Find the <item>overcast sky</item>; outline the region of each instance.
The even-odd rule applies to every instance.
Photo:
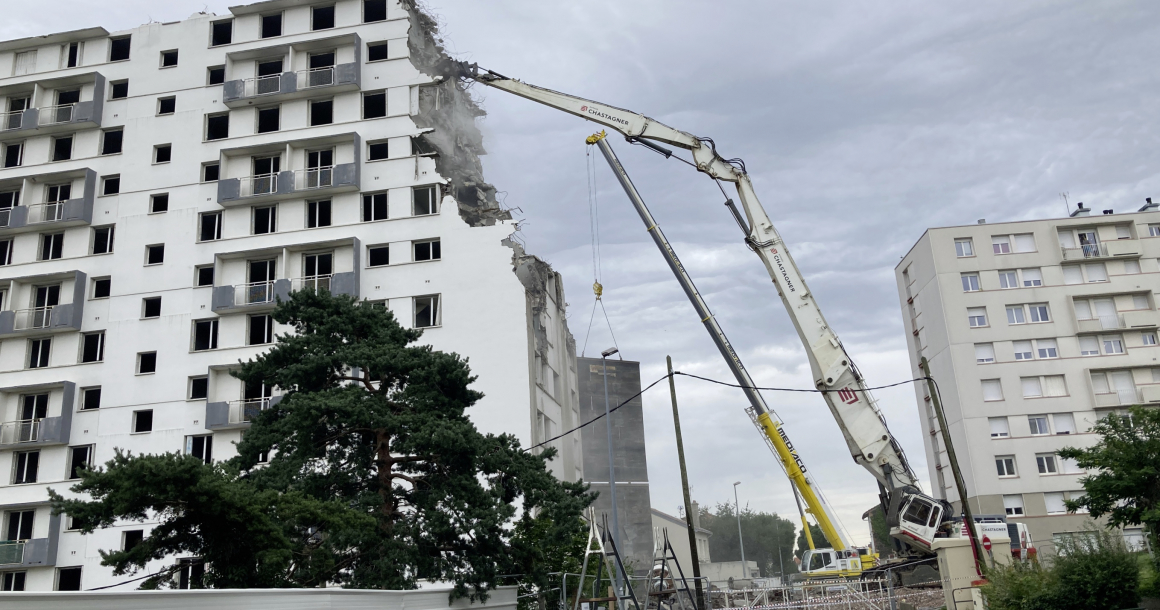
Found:
[[[827,316],[873,386],[911,377],[893,268],[926,227],[1062,216],[1061,192],[1096,209],[1127,211],[1160,194],[1160,85],[1160,4],[1144,2],[978,2],[950,5],[922,2],[719,2],[586,0],[582,2],[428,0],[453,53],[511,77],[641,112],[684,131],[713,138],[723,156],[744,158],[758,193]],[[759,385],[807,388],[812,385],[804,351],[761,262],[745,248],[715,185],[704,175],[615,138],[613,146]],[[551,262],[566,277],[571,329],[582,348],[593,302],[585,138],[596,126],[499,91],[475,88],[489,115],[480,122],[488,151],[484,173],[523,219],[521,234],[531,252]],[[664,374],[664,355],[671,354],[677,369],[725,380],[731,375],[602,160],[597,180],[605,303],[624,358],[641,361],[646,384]],[[741,392],[686,379],[677,380],[693,496],[705,505],[732,499],[731,483],[739,480],[742,505],[796,516],[789,485],[746,416]],[[869,538],[859,515],[877,501],[874,479],[852,462],[824,402],[817,395],[765,393],[855,540]],[[113,31],[156,21],[180,20],[199,10],[227,14],[222,0],[55,0],[6,3],[0,40],[99,25]],[[663,383],[644,398],[653,507],[675,514],[681,498],[668,392]],[[904,387],[877,393],[884,413],[929,491],[914,391]],[[590,356],[613,344],[600,319],[587,343]]]

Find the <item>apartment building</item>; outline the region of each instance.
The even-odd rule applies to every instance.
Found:
[[[281,388],[243,386],[229,371],[268,348],[282,328],[270,318],[276,299],[296,290],[326,289],[390,308],[403,325],[424,329],[423,342],[468,357],[484,399],[469,413],[483,432],[512,433],[527,447],[577,423],[575,346],[566,324],[562,278],[545,263],[523,251],[510,215],[498,205],[478,163],[482,139],[472,120],[483,113],[453,80],[436,79],[433,66],[446,58],[427,25],[433,21],[397,0],[272,0],[171,23],[153,23],[113,34],[100,27],[0,43],[0,411],[0,590],[88,590],[122,581],[101,565],[98,550],[130,547],[149,534],[150,523],[125,523],[84,537],[67,515],[50,515],[48,488],[67,494],[80,467],[107,462],[117,448],[139,453],[184,452],[208,461],[228,459],[256,413],[278,405]],[[557,477],[576,480],[582,473],[579,444],[568,441],[552,464]],[[177,557],[150,566],[151,570],[186,561],[181,583],[188,586],[189,558]]]
[[[1066,218],[927,229],[897,266],[896,275],[913,374],[921,378],[919,359],[926,357],[936,380],[971,505],[976,514],[1005,514],[1009,520],[1026,523],[1038,548],[1051,553],[1055,536],[1084,529],[1087,514],[1068,514],[1063,501],[1082,495],[1081,468],[1055,454],[1065,446],[1091,446],[1097,440],[1089,429],[1100,417],[1125,413],[1128,405],[1160,402],[1160,350],[1157,346],[1157,292],[1160,286],[1160,215],[1151,200],[1137,212],[1093,214],[1082,206]],[[915,384],[916,395],[934,496],[960,502],[926,384]]]

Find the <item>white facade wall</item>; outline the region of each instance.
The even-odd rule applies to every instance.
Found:
[[[335,27],[311,32],[311,4],[292,0],[277,0],[231,9],[234,15],[207,15],[110,34],[99,28],[0,44],[0,110],[19,108],[22,97],[41,110],[37,128],[0,130],[0,144],[22,146],[19,162],[0,170],[0,193],[20,190],[20,211],[0,211],[11,260],[0,260],[0,417],[6,436],[0,442],[0,541],[9,537],[9,523],[23,511],[33,512],[32,540],[13,564],[13,547],[0,545],[0,573],[10,584],[19,572],[29,592],[57,588],[60,568],[81,567],[81,589],[120,582],[100,562],[99,549],[119,548],[124,531],[149,528],[149,524],[128,524],[84,536],[69,529],[68,517],[50,518],[47,489],[68,493],[71,448],[91,445],[94,463],[105,463],[117,447],[137,454],[185,451],[190,436],[212,435],[213,460],[229,459],[247,424],[234,422],[211,429],[211,404],[241,401],[245,390],[228,369],[269,347],[249,344],[251,314],[268,313],[272,306],[248,304],[243,288],[224,289],[253,280],[250,261],[273,260],[277,280],[303,278],[307,254],[331,253],[335,277],[354,277],[349,289],[361,299],[384,302],[404,325],[416,325],[415,296],[439,295],[439,314],[422,341],[467,357],[485,398],[469,412],[481,432],[514,434],[527,447],[575,424],[574,344],[566,327],[561,277],[507,240],[515,229],[511,222],[470,225],[446,188],[433,215],[413,215],[412,189],[448,183],[436,170],[436,156],[412,153],[419,87],[434,82],[408,60],[409,14],[389,0],[387,20],[363,24],[361,0],[321,3],[335,6]],[[234,100],[225,105],[229,81],[254,78],[258,60],[282,58],[285,73],[306,69],[310,52],[336,51],[336,64],[352,64],[357,84]],[[280,171],[306,169],[308,151],[333,150],[332,188],[302,190],[303,171],[293,191],[246,198],[254,156],[281,155]],[[80,102],[96,109],[90,120],[48,124],[58,93],[80,85]],[[41,221],[48,186],[68,183],[72,192],[60,220]],[[46,420],[36,432],[22,423],[25,396],[48,393]],[[569,441],[552,465],[558,477],[580,478],[579,446]],[[387,193],[388,218],[364,223],[362,193]],[[59,304],[52,313],[18,312],[36,306],[36,287],[59,285]],[[195,322],[217,320],[217,348],[195,351]],[[307,201],[330,200],[331,226],[308,227]],[[387,117],[363,119],[364,92],[386,93]],[[276,232],[255,235],[255,207],[276,205]],[[280,105],[279,130],[258,134],[256,108]],[[333,100],[333,123],[310,126],[308,104],[318,100]],[[206,141],[207,115],[229,113],[229,138]],[[221,239],[200,240],[200,214],[222,212]],[[39,452],[35,482],[18,483],[19,454]],[[101,360],[84,363],[84,334],[105,332]],[[441,260],[414,261],[413,242],[439,239]],[[259,38],[260,16],[282,12],[282,36]],[[233,19],[232,43],[211,47],[211,23]],[[29,368],[32,341],[51,338],[47,367]],[[131,35],[129,60],[110,61],[110,39]],[[108,130],[123,129],[123,152],[101,155]],[[64,233],[59,254],[40,261],[45,234]],[[93,254],[102,227],[116,229],[111,253]],[[389,245],[390,265],[370,267],[368,248]],[[52,161],[56,138],[72,136],[71,159]],[[139,353],[156,352],[156,373],[138,374]],[[84,390],[100,387],[100,409],[82,409]],[[242,197],[222,197],[222,182],[241,177]],[[193,378],[208,376],[208,397],[190,398]],[[152,411],[152,430],[133,433],[138,411]],[[144,319],[144,299],[161,297],[160,317]],[[386,43],[387,59],[367,61],[370,43]],[[196,286],[198,267],[213,267],[213,286]],[[387,142],[387,159],[369,161],[370,144]],[[148,265],[148,246],[164,244],[164,262]],[[220,163],[220,181],[204,181],[204,165]],[[212,66],[224,66],[226,84],[208,84]],[[175,113],[158,115],[160,99],[175,96]],[[82,43],[76,67],[67,67],[69,44]],[[178,50],[177,66],[162,68],[162,51]],[[168,195],[168,210],[155,213],[150,202],[159,194]],[[171,161],[155,163],[158,145],[171,145]],[[128,96],[112,100],[113,85],[128,80]],[[342,164],[355,168],[354,181],[339,185]],[[98,298],[96,279],[109,279],[109,297]],[[104,195],[109,177],[120,177],[119,193]],[[6,128],[24,119],[27,113],[4,114]],[[517,275],[520,265],[538,273]]]
[[[1038,546],[1050,553],[1053,534],[1082,529],[1088,515],[1068,515],[1062,510],[1061,501],[1082,495],[1081,470],[1053,455],[1064,446],[1090,446],[1098,440],[1088,430],[1101,417],[1126,410],[1127,405],[1160,401],[1160,369],[1158,364],[1156,292],[1160,287],[1160,214],[1151,211],[928,229],[895,269],[914,376],[921,377],[919,361],[926,356],[940,389],[942,405],[975,514],[1007,514],[1009,520],[1025,522]],[[923,434],[934,496],[960,501],[925,384],[914,384]],[[970,254],[955,244],[970,239]],[[968,319],[985,311],[986,319]]]

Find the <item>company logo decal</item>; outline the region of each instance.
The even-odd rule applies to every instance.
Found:
[[[855,391],[852,390],[846,387],[838,391],[838,395],[840,399],[846,404],[854,404],[859,400]]]

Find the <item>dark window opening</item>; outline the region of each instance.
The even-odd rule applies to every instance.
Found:
[[[68,44],[66,67],[70,68],[77,67],[79,63],[79,59],[80,43],[76,42]]]
[[[367,61],[371,62],[389,59],[388,42],[379,42],[377,43],[369,43],[367,48],[368,52]]]
[[[280,130],[280,107],[258,109],[258,117],[257,132],[260,133],[274,132]]]
[[[312,10],[312,30],[315,31],[333,28],[335,25],[335,5],[320,7],[314,7]]]
[[[151,196],[150,213],[162,213],[168,211],[169,198],[168,194],[159,194]]]
[[[414,298],[415,323],[415,328],[422,328],[435,326],[439,324],[438,312],[439,302],[439,297],[435,295],[430,296],[418,297]]]
[[[265,315],[250,316],[249,323],[250,323],[249,336],[249,345],[261,345],[273,342],[273,316]]]
[[[143,374],[156,373],[156,368],[157,356],[156,352],[139,353],[138,373]],[[152,412],[149,411],[151,417]]]
[[[381,246],[379,247],[373,247],[368,249],[368,266],[384,266],[389,264],[389,246]]]
[[[387,4],[386,0],[364,0],[363,7],[363,19],[364,23],[383,21],[387,19]]]
[[[82,401],[81,410],[94,410],[100,408],[101,396],[101,388],[99,387],[82,389]]]
[[[100,279],[95,279],[93,286],[93,299],[106,298],[110,297],[111,285],[111,278],[102,278]]]
[[[123,130],[118,129],[104,132],[101,155],[105,155],[122,153],[123,144]]]
[[[15,453],[15,471],[13,479],[13,484],[18,484],[35,483],[38,477],[39,451],[32,451]],[[22,538],[17,536],[15,539],[25,539],[31,538],[31,516],[30,514],[27,536]],[[12,525],[10,520],[9,525],[9,539],[14,539],[11,537],[12,531]],[[25,532],[22,531],[17,534]]]
[[[214,282],[214,266],[205,266],[197,268],[196,283],[197,287],[213,286]]]
[[[4,572],[2,575],[2,582],[0,582],[0,591],[24,591],[26,582],[26,572],[22,571],[20,572]]]
[[[211,320],[194,321],[194,351],[203,351],[217,348],[218,342],[218,320],[215,319]]]
[[[164,261],[164,244],[154,245],[147,246],[147,258],[146,260],[148,265],[162,264]]]
[[[144,538],[143,530],[130,530],[123,533],[123,550],[127,552],[142,542]]]
[[[199,241],[213,241],[221,238],[222,218],[222,212],[215,212],[202,214],[200,220],[200,224]]]
[[[438,239],[433,241],[417,242],[414,245],[414,261],[420,261],[437,260],[441,258],[441,243]]]
[[[436,186],[430,186],[426,187],[415,187],[413,190],[413,215],[427,215],[436,213],[437,207]]]
[[[369,119],[387,117],[387,104],[385,92],[376,92],[374,93],[364,93],[363,98],[363,119]]]
[[[22,163],[22,156],[23,146],[22,142],[17,144],[10,144],[4,145],[3,152],[3,167],[7,168],[12,167],[19,167]]]
[[[254,208],[253,233],[256,235],[276,232],[276,206],[268,206]]]
[[[41,235],[41,245],[40,260],[53,260],[61,258],[63,249],[64,232],[54,234]]]
[[[158,99],[158,115],[167,115],[176,113],[175,112],[176,97],[167,97]]]
[[[57,588],[58,591],[81,591],[81,579],[82,567],[70,567],[68,568],[62,568],[58,569]]]
[[[167,163],[171,161],[171,152],[172,148],[170,144],[155,146],[155,163]]]
[[[383,160],[389,158],[388,143],[385,141],[382,142],[370,143],[368,147],[368,161]]]
[[[195,558],[184,558],[178,560],[178,589],[204,589],[205,564],[201,559]]]
[[[232,40],[232,30],[233,20],[213,22],[211,28],[211,46],[217,46],[231,44]]]
[[[105,177],[103,178],[102,193],[104,195],[114,195],[119,193],[120,180],[119,175]]]
[[[123,80],[121,81],[111,83],[111,90],[110,99],[122,99],[128,97],[128,80]]]
[[[217,163],[208,163],[203,166],[203,177],[202,175],[203,182],[211,182],[218,181],[220,176],[220,165]]]
[[[114,236],[114,227],[99,227],[94,229],[93,254],[105,254],[113,252]]]
[[[229,126],[229,113],[214,115],[207,116],[206,131],[206,140],[209,141],[228,138]]]
[[[161,67],[173,67],[178,65],[178,50],[161,51]]]
[[[104,340],[105,336],[103,331],[98,333],[90,333],[83,336],[82,354],[81,363],[99,362],[103,361]]]
[[[331,201],[327,200],[315,201],[308,202],[307,215],[307,228],[313,228],[331,226]]]
[[[72,136],[54,138],[53,143],[53,161],[61,161],[71,159],[72,147],[73,140]]]
[[[201,436],[195,436],[187,437],[186,453],[196,458],[201,459],[204,463],[208,464],[212,463],[212,443],[213,439],[212,435],[205,435]]]
[[[388,200],[387,193],[363,194],[363,212],[362,216],[364,222],[388,219]]]
[[[212,66],[207,68],[207,84],[212,85],[223,84],[225,81],[225,66]]]
[[[121,61],[130,59],[130,52],[131,36],[126,36],[110,40],[110,52],[109,61]]]
[[[150,297],[143,299],[143,318],[156,318],[161,316],[162,297]]]
[[[279,37],[282,33],[282,12],[276,14],[261,16],[261,38]]]
[[[315,101],[310,103],[310,126],[315,126],[331,124],[333,121],[333,100],[325,100],[323,101]]]
[[[208,396],[208,377],[194,377],[190,379],[190,384],[189,399],[206,399]]]
[[[90,463],[92,448],[91,446],[83,446],[79,447],[74,447],[70,448],[70,458],[69,479],[80,479],[80,471],[89,467]]]

